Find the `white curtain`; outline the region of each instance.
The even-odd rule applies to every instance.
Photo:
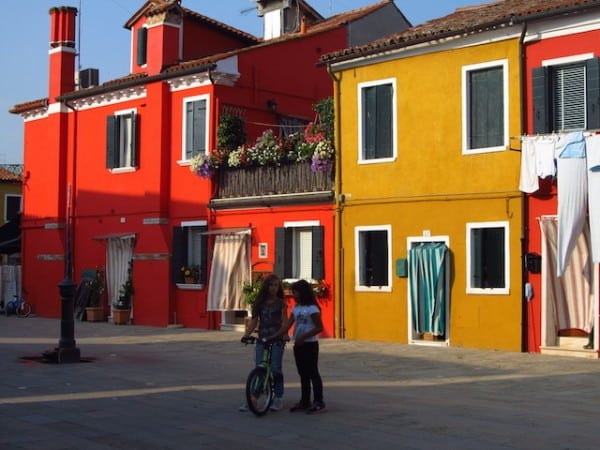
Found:
[[[562,277],[556,275],[557,256],[558,228],[557,218],[550,216],[540,218],[544,264],[546,264],[545,276],[543,282],[546,295],[546,306],[548,311],[547,332],[548,337],[557,336],[558,330],[577,329],[589,332],[593,325],[593,305],[594,295],[592,289],[592,273],[593,267],[590,254],[589,239],[589,228],[587,224],[575,243],[572,253]]]
[[[245,233],[237,234],[223,234],[216,237],[209,280],[208,299],[208,310],[217,311],[245,310],[242,288],[244,282],[250,282],[251,276],[250,254],[248,248],[250,235]]]
[[[107,239],[107,261],[106,278],[108,298],[108,304],[112,310],[112,303],[118,300],[120,287],[126,281],[128,266],[133,257],[134,235],[119,237],[111,237]]]
[[[0,268],[0,299],[3,303],[5,305],[14,299],[14,295],[21,295],[21,265],[2,265]]]

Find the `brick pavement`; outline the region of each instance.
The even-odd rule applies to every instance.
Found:
[[[58,344],[60,320],[32,317],[25,319],[0,316],[0,401],[0,449],[227,449],[236,448],[253,449],[282,447],[288,449],[592,449],[598,447],[595,431],[600,394],[600,361],[534,354],[417,346],[344,340],[321,340],[320,366],[329,412],[312,416],[282,411],[259,418],[237,410],[243,399],[244,379],[252,364],[252,348],[239,344],[240,333],[75,322],[75,339],[85,362],[70,364],[47,364],[21,359],[28,356],[37,357]],[[290,348],[284,358],[287,408],[299,398],[299,384]]]

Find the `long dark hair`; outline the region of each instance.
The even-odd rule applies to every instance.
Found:
[[[269,294],[269,285],[272,283],[278,283],[279,287],[276,295],[282,302],[284,299],[284,295],[281,280],[276,274],[270,274],[264,277],[252,309],[254,316],[254,311],[260,311]]]
[[[295,291],[299,294],[297,300],[299,304],[304,305],[311,305],[313,304],[320,308],[313,290],[310,283],[304,279],[299,279],[290,286],[291,290]]]

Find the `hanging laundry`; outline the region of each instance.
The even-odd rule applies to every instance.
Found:
[[[590,227],[592,259],[594,263],[600,263],[600,135],[597,134],[586,138],[587,173],[588,187],[588,210]]]
[[[520,175],[519,190],[523,192],[530,193],[536,192],[539,188],[539,182],[536,167],[536,156],[535,137],[522,137],[521,154],[521,170]]]
[[[542,137],[535,137],[535,148],[536,170],[537,176],[544,178],[553,177],[556,175],[555,152],[556,140],[557,140],[556,136],[546,136]]]
[[[586,159],[585,142],[582,132],[573,132],[560,137],[556,147],[558,156],[557,165],[558,217],[558,240],[557,263],[557,277],[563,275],[573,250],[585,224],[588,204],[587,167]]]

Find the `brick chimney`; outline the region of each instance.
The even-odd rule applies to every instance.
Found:
[[[62,6],[64,7],[54,7],[49,10],[51,18],[50,30],[49,69],[49,100],[52,104],[56,97],[75,90],[75,69],[76,47],[75,43],[76,37],[75,21],[77,14],[77,8]]]

